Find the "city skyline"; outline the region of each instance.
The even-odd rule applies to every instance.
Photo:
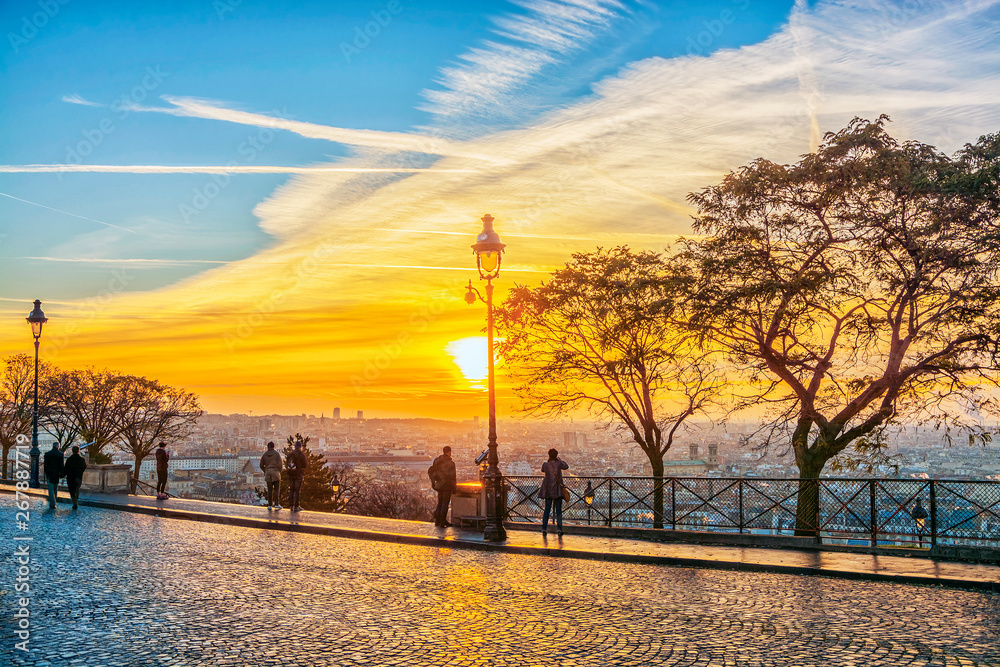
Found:
[[[7,33],[0,189],[0,309],[9,324],[0,329],[0,353],[31,353],[31,340],[23,318],[38,297],[50,319],[41,342],[42,359],[67,368],[91,365],[152,377],[196,392],[207,412],[329,412],[335,404],[373,416],[423,416],[464,420],[485,413],[483,307],[463,304],[464,284],[476,274],[470,246],[489,212],[507,246],[497,297],[516,284],[535,284],[577,252],[621,244],[658,251],[690,230],[686,193],[711,185],[758,156],[785,163],[816,147],[821,133],[842,128],[853,116],[891,115],[893,136],[930,143],[949,153],[1000,126],[998,3],[754,3],[725,0],[692,8],[606,1],[553,3],[348,3],[334,11],[320,4],[297,5],[293,16],[273,5],[223,0],[122,9],[113,3],[57,4],[43,22],[36,3],[7,3],[0,12]],[[500,368],[498,412],[508,417],[516,406]]]

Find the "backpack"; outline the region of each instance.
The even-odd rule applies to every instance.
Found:
[[[432,489],[436,491],[438,487],[439,481],[438,477],[438,473],[435,462],[428,469],[428,477],[430,478],[431,484]]]

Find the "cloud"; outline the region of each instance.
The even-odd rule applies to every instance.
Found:
[[[323,165],[302,167],[288,166],[244,165],[194,166],[158,165],[91,165],[69,164],[49,164],[45,165],[0,165],[0,173],[37,173],[60,172],[109,173],[144,173],[167,174],[178,173],[241,174],[265,174],[356,173],[420,173],[424,172],[441,173],[463,173],[473,171],[469,169],[447,169],[404,167],[344,167],[332,165]]]
[[[443,69],[437,82],[442,88],[422,91],[427,103],[420,107],[448,123],[453,132],[457,123],[486,123],[498,119],[512,119],[521,109],[518,93],[547,68],[565,61],[570,54],[585,50],[598,35],[605,31],[626,7],[615,0],[517,0],[515,4],[526,10],[526,14],[508,14],[494,19],[493,35],[504,40],[491,39],[459,56],[460,63]]]
[[[225,107],[219,102],[184,97],[162,96],[173,107],[153,107],[134,105],[126,106],[128,110],[216,120],[246,125],[291,131],[304,137],[330,141],[353,146],[362,146],[388,152],[410,151],[420,153],[461,157],[496,163],[496,157],[471,151],[462,144],[423,134],[349,129],[292,120],[278,116],[241,111]]]
[[[76,94],[69,95],[64,95],[62,98],[63,101],[73,104],[96,107],[104,107],[108,105],[89,101]]]

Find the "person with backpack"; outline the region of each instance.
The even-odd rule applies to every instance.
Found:
[[[58,448],[58,443],[53,442],[52,447],[44,456],[44,472],[47,483],[49,507],[51,509],[56,509],[57,496],[59,480],[64,475],[63,470],[64,458],[62,453]]]
[[[555,448],[548,450],[548,461],[542,465],[541,469],[544,474],[544,479],[537,495],[545,501],[542,523],[542,533],[543,537],[547,535],[547,529],[550,513],[554,506],[555,512],[555,520],[559,537],[563,536],[562,525],[562,505],[564,498],[562,471],[569,468],[568,464],[558,458],[558,452]]]
[[[170,456],[166,449],[166,443],[161,441],[155,451],[157,482],[156,491],[158,500],[163,500],[169,497],[166,492],[166,488],[169,470],[168,465]]]
[[[259,463],[261,471],[264,473],[267,490],[267,494],[268,510],[281,510],[282,508],[279,503],[279,498],[282,462],[281,456],[275,449],[275,443],[272,441],[267,443],[267,450],[261,458]]]
[[[79,494],[82,483],[84,471],[88,467],[84,457],[80,455],[80,448],[76,445],[72,445],[72,455],[66,461],[64,467],[64,473],[72,502],[72,509],[78,509]]]
[[[300,500],[301,490],[305,472],[308,466],[308,462],[307,458],[302,450],[302,440],[296,440],[293,451],[287,456],[286,463],[288,470],[290,484],[289,497],[290,511],[301,511]]]
[[[451,497],[457,488],[457,473],[455,464],[451,457],[451,449],[448,445],[442,449],[443,454],[436,458],[428,470],[428,474],[431,480],[432,488],[437,492],[438,502],[434,514],[435,525],[439,527],[451,527],[451,523],[446,520]]]

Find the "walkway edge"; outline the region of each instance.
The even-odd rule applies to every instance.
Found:
[[[784,565],[713,560],[709,559],[633,554],[619,554],[599,551],[510,545],[475,541],[452,537],[439,537],[333,527],[313,524],[240,517],[159,507],[154,507],[81,498],[80,505],[166,518],[270,530],[277,530],[335,537],[440,548],[459,549],[614,562],[736,571],[803,575],[917,585],[935,585],[970,590],[1000,592],[1000,580],[995,582],[944,577],[934,577],[911,574],[893,574]],[[68,498],[59,497],[59,502],[69,502]],[[14,491],[0,487],[0,491]]]

